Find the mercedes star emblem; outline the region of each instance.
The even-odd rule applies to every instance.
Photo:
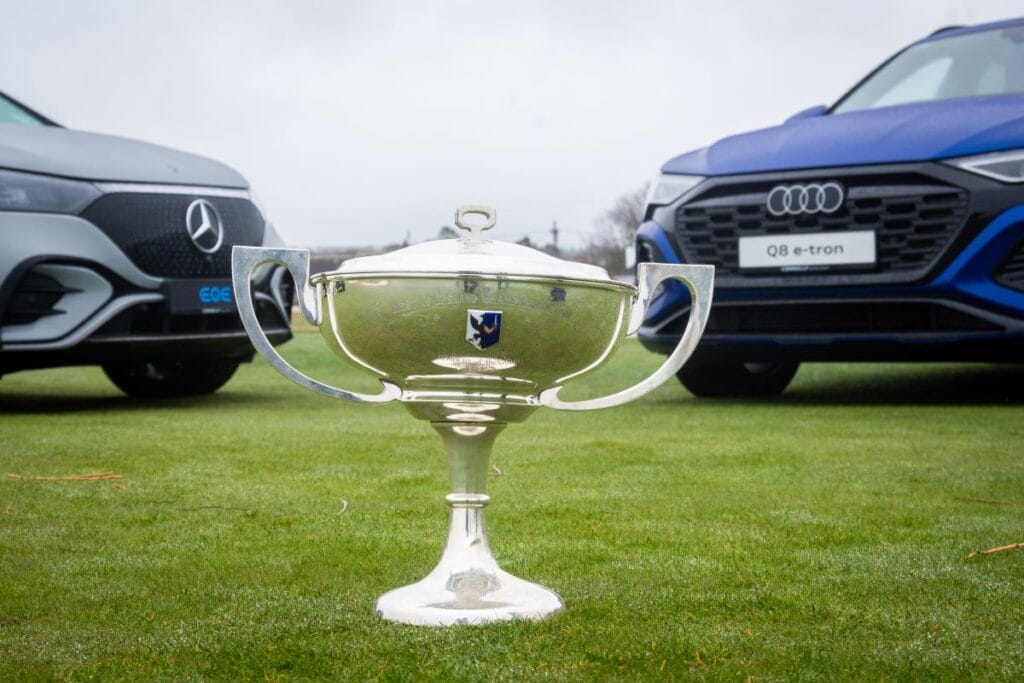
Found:
[[[190,204],[186,213],[186,230],[196,248],[205,253],[211,254],[217,252],[223,242],[223,225],[215,208],[210,202],[204,199],[197,199]]]

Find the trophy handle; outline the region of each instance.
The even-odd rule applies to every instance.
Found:
[[[282,265],[290,271],[296,286],[300,310],[307,321],[316,326],[321,324],[322,316],[318,289],[309,285],[309,251],[305,249],[271,248],[234,246],[232,253],[232,269],[234,294],[238,311],[244,327],[257,351],[279,372],[301,386],[333,398],[362,403],[383,403],[393,401],[401,395],[401,389],[395,385],[382,381],[384,388],[379,394],[367,394],[345,391],[317,381],[298,371],[279,355],[262,330],[255,313],[250,283],[254,270],[263,264],[274,263]]]
[[[688,288],[691,298],[691,306],[687,325],[677,346],[660,367],[651,376],[629,388],[610,395],[594,399],[564,403],[556,397],[563,386],[556,386],[541,392],[538,397],[540,404],[560,410],[589,410],[617,406],[641,397],[659,386],[678,372],[696,348],[708,320],[713,293],[714,266],[653,263],[640,263],[638,267],[638,277],[639,291],[632,311],[627,333],[631,334],[639,328],[643,321],[653,293],[659,284],[668,279],[678,280]]]

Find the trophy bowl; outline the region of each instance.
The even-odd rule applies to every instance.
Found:
[[[350,259],[333,271],[309,274],[309,250],[235,246],[233,252],[233,284],[240,317],[255,347],[275,369],[300,385],[333,398],[371,405],[399,400],[415,418],[429,421],[442,438],[449,464],[450,491],[445,500],[450,509],[448,537],[439,563],[422,581],[386,593],[377,600],[376,613],[386,620],[419,625],[480,624],[505,619],[542,619],[563,609],[562,600],[552,591],[501,570],[489,549],[484,523],[487,472],[494,439],[507,424],[522,421],[540,406],[563,410],[587,410],[620,405],[644,395],[674,375],[695,348],[706,323],[712,297],[714,271],[712,266],[640,263],[637,286],[614,281],[600,267],[564,261],[524,246],[485,239],[481,234],[496,223],[491,208],[472,206],[458,209],[455,224],[466,231],[462,238],[427,242],[379,256]],[[295,370],[277,353],[260,328],[253,307],[250,283],[255,270],[268,262],[288,267],[296,283],[299,309],[339,358],[381,381],[382,390],[374,395],[352,392],[326,385]],[[570,402],[558,398],[561,387],[605,363],[625,337],[637,329],[659,284],[673,278],[689,288],[692,304],[688,323],[677,347],[651,376],[632,387],[601,398]]]

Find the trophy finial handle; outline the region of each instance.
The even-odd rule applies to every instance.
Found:
[[[232,252],[232,271],[234,295],[240,318],[254,347],[274,369],[301,386],[333,398],[361,403],[383,403],[393,401],[401,395],[401,388],[382,380],[384,388],[379,394],[365,394],[343,390],[317,381],[298,371],[280,356],[268,339],[260,326],[254,308],[250,282],[254,271],[263,264],[274,263],[282,265],[290,271],[295,282],[300,309],[303,315],[311,324],[319,326],[321,319],[320,301],[317,289],[311,287],[309,281],[309,249],[270,248],[239,246],[234,246]]]
[[[628,334],[635,332],[642,322],[655,290],[660,283],[669,279],[679,280],[688,288],[691,298],[691,309],[686,327],[677,346],[658,369],[646,379],[629,388],[613,394],[599,398],[572,402],[563,402],[556,396],[563,386],[552,387],[540,393],[538,400],[541,405],[563,410],[589,410],[617,406],[641,397],[659,386],[676,374],[694,351],[706,326],[713,296],[714,266],[653,263],[642,263],[638,265],[639,290],[627,330]]]
[[[468,234],[463,236],[463,239],[480,239],[482,232],[491,229],[496,223],[496,211],[492,207],[473,205],[468,205],[457,208],[455,216],[455,225],[459,228],[468,232]],[[484,222],[479,224],[467,221],[467,216],[474,215],[484,216]]]

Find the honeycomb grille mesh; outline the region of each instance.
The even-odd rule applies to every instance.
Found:
[[[114,241],[141,270],[153,276],[185,278],[231,277],[231,247],[235,245],[260,245],[263,239],[264,221],[258,209],[249,200],[240,198],[149,193],[111,193],[99,198],[82,212],[83,217],[96,225]],[[223,225],[224,237],[221,247],[214,254],[206,254],[195,247],[186,229],[185,217],[189,205],[198,198],[207,199],[215,208]]]

